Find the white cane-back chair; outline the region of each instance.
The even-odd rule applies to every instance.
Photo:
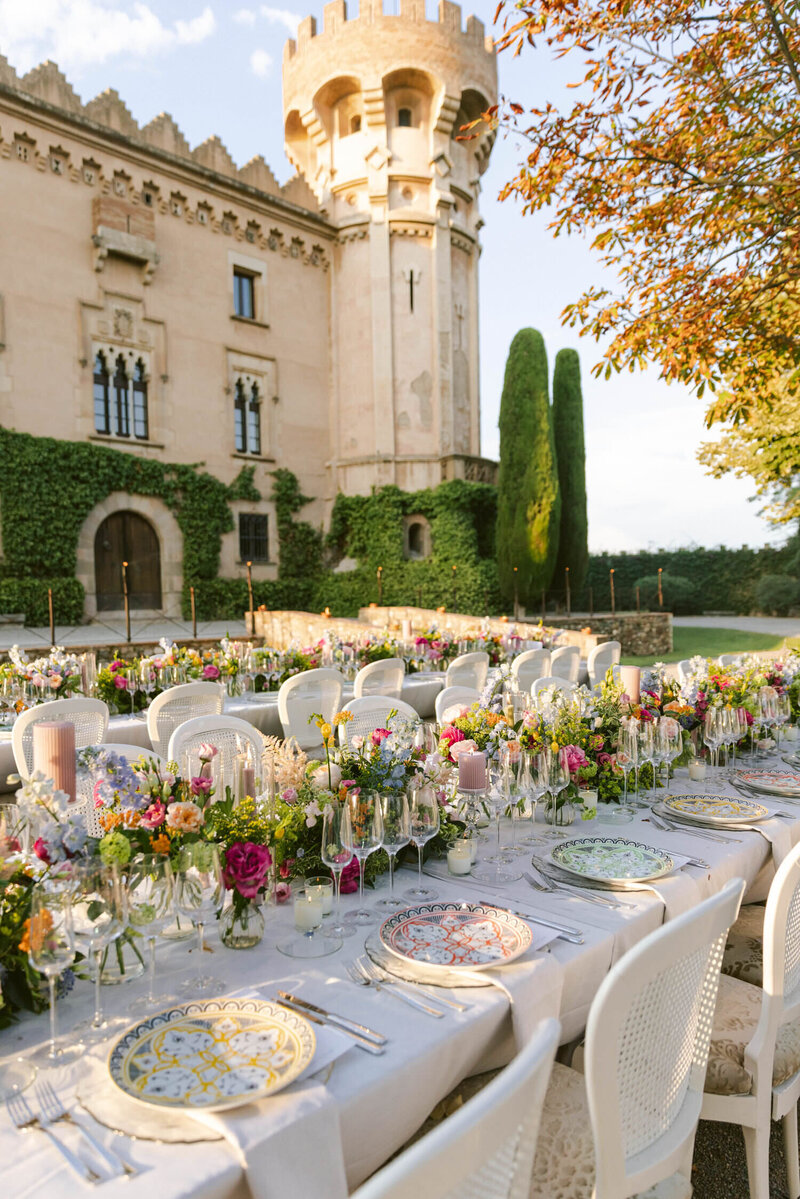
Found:
[[[577,684],[564,678],[551,675],[535,680],[531,692],[534,703],[537,703],[540,695],[544,692],[558,692],[569,698],[577,689]]]
[[[743,1125],[751,1199],[769,1199],[769,1152],[771,1120],[782,1120],[789,1199],[800,1197],[800,1171],[798,1164],[797,1102],[800,1095],[800,845],[796,845],[781,864],[771,885],[764,916],[763,955],[763,989],[733,976],[722,975],[714,1020],[701,1118]]]
[[[22,777],[29,778],[33,771],[33,726],[43,721],[65,721],[74,725],[76,748],[99,744],[104,740],[108,728],[109,708],[102,700],[81,697],[50,701],[28,709],[17,717],[12,730],[12,749],[17,770]]]
[[[551,651],[550,674],[559,677],[564,678],[573,683],[577,683],[580,670],[580,650],[578,646],[564,646]]]
[[[465,707],[470,707],[479,700],[480,694],[476,689],[460,686],[445,687],[435,698],[435,714],[437,722],[444,723],[453,717],[450,713]]]
[[[720,667],[724,667],[737,664],[740,662],[743,655],[740,653],[726,653],[719,655],[717,660]]]
[[[621,655],[621,643],[615,640],[611,640],[594,647],[589,653],[587,661],[587,670],[590,686],[595,687],[604,680],[609,669],[614,666],[619,664]]]
[[[169,742],[173,732],[180,725],[191,719],[205,715],[220,715],[223,710],[225,693],[223,687],[216,683],[206,682],[193,682],[169,688],[154,698],[147,709],[147,730],[154,750],[162,757],[168,757]]]
[[[678,661],[677,666],[677,672],[679,681],[682,685],[687,680],[691,672],[691,660],[687,659]]]
[[[76,779],[76,798],[87,803],[86,815],[87,827],[90,836],[100,837],[108,830],[102,829],[93,801],[93,791],[96,780],[87,772],[79,770]],[[154,761],[159,768],[166,768],[166,761],[153,751],[135,744],[102,742],[97,748],[124,758],[131,766],[143,756],[150,761]]]
[[[551,1017],[540,1024],[529,1042],[506,1068],[464,1106],[361,1186],[351,1199],[527,1199],[542,1107],[559,1035],[559,1022]]]
[[[356,675],[354,682],[354,698],[377,695],[400,699],[405,671],[405,661],[401,658],[390,658],[373,662],[361,668]]]
[[[313,756],[322,749],[322,737],[320,731],[314,723],[309,723],[309,717],[316,713],[322,715],[329,723],[340,708],[344,679],[340,671],[330,668],[321,668],[303,672],[287,679],[282,685],[278,693],[278,711],[286,740],[293,737],[302,749]]]
[[[691,1194],[690,1174],[696,1128],[701,1109],[711,1027],[727,930],[735,919],[744,887],[743,879],[734,878],[709,899],[648,935],[613,966],[596,994],[589,1013],[584,1056],[585,1075],[556,1064],[545,1103],[533,1173],[532,1199],[626,1199],[664,1183],[655,1193],[675,1199],[687,1199]]]
[[[512,677],[516,679],[521,690],[526,692],[530,692],[534,683],[537,679],[550,674],[550,651],[542,648],[528,650],[517,655],[513,660],[511,666]]]
[[[258,775],[265,742],[263,734],[251,723],[241,718],[222,714],[196,717],[177,727],[171,734],[168,751],[168,759],[177,763],[180,775],[189,774],[191,778],[199,772],[200,764],[197,752],[199,747],[204,744],[214,745],[218,751],[219,768],[223,785],[233,786],[235,781],[234,760],[237,754],[249,752]]]
[[[414,708],[404,701],[379,695],[358,697],[346,705],[347,711],[353,715],[353,720],[339,726],[339,740],[341,745],[345,745],[356,736],[369,737],[376,728],[389,728],[390,713],[395,712],[400,720],[415,725],[420,724],[420,717]]]
[[[446,687],[455,686],[472,687],[480,692],[485,684],[490,662],[489,654],[481,650],[461,655],[455,658],[447,669],[445,683]]]

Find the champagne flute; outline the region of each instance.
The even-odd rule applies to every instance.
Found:
[[[28,939],[28,959],[31,967],[46,977],[49,991],[50,1033],[49,1043],[24,1061],[40,1068],[55,1068],[72,1063],[83,1055],[85,1047],[79,1042],[68,1045],[60,1044],[57,1033],[56,988],[58,977],[74,963],[76,949],[72,919],[70,887],[49,881],[44,881],[32,887]],[[28,1083],[21,1083],[16,1089],[21,1089]]]
[[[409,797],[409,809],[411,825],[410,841],[416,846],[418,853],[418,875],[417,886],[406,891],[406,896],[417,902],[427,902],[437,898],[438,892],[429,887],[422,886],[422,865],[424,845],[438,833],[440,825],[440,814],[439,801],[434,787],[430,783],[411,789]]]
[[[344,847],[357,857],[359,868],[359,907],[346,913],[345,920],[360,926],[372,924],[376,919],[375,915],[363,906],[364,901],[363,890],[365,864],[368,857],[382,846],[383,826],[381,810],[381,798],[378,792],[353,787],[348,789],[343,802],[344,812],[342,824],[342,838]]]
[[[390,911],[407,906],[405,901],[394,895],[394,872],[396,855],[405,845],[409,844],[411,835],[411,824],[408,799],[406,792],[389,792],[380,796],[381,811],[383,822],[383,847],[389,857],[390,891],[389,896],[379,900],[376,906]]]
[[[104,1014],[101,985],[102,963],[105,950],[122,935],[128,923],[128,899],[127,888],[116,863],[108,865],[96,856],[74,866],[72,877],[72,918],[75,942],[85,955],[91,959],[93,973],[95,1010],[92,1019],[75,1027],[84,1034],[84,1039],[90,1042],[104,1040],[123,1019],[109,1021]]]
[[[354,925],[345,925],[341,918],[341,877],[344,869],[352,859],[352,853],[344,846],[342,837],[343,805],[339,801],[328,802],[323,811],[321,850],[321,859],[329,868],[334,876],[336,903],[333,925],[323,931],[323,936],[338,939],[354,935],[357,931]]]
[[[214,917],[223,904],[224,888],[218,848],[208,843],[196,843],[183,847],[175,869],[175,904],[179,914],[188,917],[197,930],[197,970],[195,979],[186,981],[182,989],[189,994],[204,994],[224,986],[218,979],[203,972],[204,933],[207,922]]]
[[[129,893],[129,924],[146,935],[149,949],[148,994],[136,1000],[131,1006],[131,1011],[135,1013],[166,1005],[173,997],[168,994],[155,995],[156,959],[156,941],[158,934],[163,932],[174,919],[174,882],[172,869],[168,856],[161,854],[139,854],[132,860],[130,870]]]

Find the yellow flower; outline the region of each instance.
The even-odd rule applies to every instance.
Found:
[[[347,723],[353,720],[353,713],[345,709],[336,714],[333,720],[333,725],[338,726]]]
[[[275,840],[280,840],[284,838],[285,832],[285,828],[282,826],[278,826],[276,829],[274,834]]]
[[[559,743],[554,739],[550,746],[551,752],[556,753],[559,751]]]
[[[330,723],[325,722],[319,726],[322,736],[325,741],[329,743],[332,736],[332,729]]]

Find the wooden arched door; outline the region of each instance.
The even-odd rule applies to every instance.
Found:
[[[160,609],[162,604],[160,554],[158,539],[153,526],[143,517],[132,511],[120,511],[107,517],[96,531],[94,552],[97,607],[98,611],[123,609],[122,563],[127,562],[127,577],[130,608]]]

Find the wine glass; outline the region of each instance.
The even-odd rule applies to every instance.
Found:
[[[706,711],[703,722],[702,735],[704,744],[710,751],[712,768],[717,766],[717,754],[721,739],[721,732],[717,709],[710,708]],[[717,779],[713,778],[709,784],[710,788],[716,790],[719,785]]]
[[[104,951],[123,934],[128,923],[128,890],[115,862],[107,866],[100,858],[91,858],[74,866],[71,877],[73,930],[76,944],[91,961],[93,974],[95,1011],[91,1020],[76,1026],[88,1042],[103,1040],[122,1020],[108,1021],[103,1010],[101,980]]]
[[[33,1067],[48,1068],[59,1067],[76,1061],[85,1051],[85,1047],[80,1041],[69,1045],[60,1044],[57,1033],[56,988],[58,977],[74,963],[76,948],[72,918],[71,894],[69,886],[51,881],[44,881],[33,886],[31,893],[31,911],[28,928],[28,959],[31,967],[47,978],[49,992],[50,1042],[24,1061]],[[21,1083],[15,1088],[20,1091],[26,1083]]]
[[[440,823],[440,814],[439,801],[434,787],[430,783],[411,789],[409,797],[409,809],[411,826],[410,839],[418,850],[418,875],[417,886],[406,891],[406,896],[417,902],[427,902],[437,898],[438,893],[430,887],[422,886],[422,865],[424,844],[438,834]]]
[[[380,801],[383,824],[383,848],[389,857],[390,891],[389,896],[379,900],[376,906],[383,909],[393,910],[407,906],[405,901],[394,894],[394,872],[396,855],[405,845],[409,844],[411,835],[411,824],[408,799],[406,792],[389,792],[380,796]]]
[[[183,847],[175,869],[174,885],[175,889],[175,905],[179,914],[189,918],[197,930],[197,972],[194,980],[186,980],[182,989],[187,993],[205,994],[224,985],[216,978],[203,972],[204,932],[206,923],[213,918],[221,907],[224,896],[224,888],[218,848],[208,843],[196,843]]]
[[[656,762],[657,758],[653,722],[644,720],[638,723],[637,731],[639,758],[639,779],[641,779],[641,767],[650,763],[653,776],[651,803],[655,796],[655,786]],[[636,807],[643,808],[647,806],[645,800],[640,798],[638,787]]]
[[[359,907],[346,913],[345,920],[357,925],[367,925],[375,922],[375,915],[363,907],[363,892],[364,870],[367,858],[381,847],[383,834],[380,793],[355,787],[348,790],[343,801],[342,840],[344,847],[357,857],[359,868]]]
[[[416,748],[421,748],[427,756],[436,752],[438,745],[438,739],[434,724],[430,722],[423,722],[417,726],[414,736],[414,744]]]
[[[565,751],[563,749],[552,756],[549,768],[549,782],[548,789],[551,799],[546,811],[549,828],[546,834],[553,838],[560,838],[566,836],[564,829],[560,826],[559,816],[560,808],[558,797],[570,784],[571,778]]]
[[[345,925],[341,919],[341,877],[344,869],[352,859],[352,852],[344,846],[342,837],[343,805],[339,802],[329,802],[323,810],[321,849],[321,859],[330,869],[334,877],[336,900],[336,905],[333,924],[324,931],[324,936],[338,939],[356,934],[356,928],[352,925]]]
[[[623,774],[623,798],[619,808],[619,821],[624,824],[631,818],[635,810],[635,805],[630,801],[628,796],[631,772],[636,779],[638,775],[639,758],[638,720],[628,719],[621,722],[617,758],[617,762]]]
[[[680,756],[683,751],[683,736],[681,727],[677,720],[671,717],[661,718],[658,732],[660,752],[667,767],[666,774],[666,785],[667,795],[670,791],[670,769],[673,761]]]
[[[147,995],[136,1000],[131,1006],[131,1011],[135,1013],[165,1005],[171,1000],[172,996],[168,994],[155,995],[156,959],[156,937],[167,928],[174,918],[174,881],[172,868],[168,856],[161,854],[139,854],[131,861],[129,881],[129,925],[147,936],[149,951],[149,983]]]

